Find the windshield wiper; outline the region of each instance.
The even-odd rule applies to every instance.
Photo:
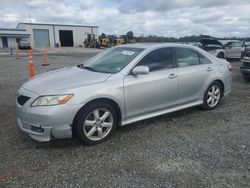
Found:
[[[110,72],[100,71],[97,70],[93,68],[88,66],[84,66],[83,64],[80,64],[76,66],[81,69],[85,69],[90,71],[104,73],[109,73],[110,75]]]
[[[91,71],[95,71],[95,69],[91,67],[87,66],[82,65],[84,64],[80,64],[76,66],[79,68],[84,69],[86,69]]]
[[[83,68],[88,70],[96,72],[94,68],[87,66],[83,66]]]

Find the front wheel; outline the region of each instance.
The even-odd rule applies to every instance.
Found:
[[[211,84],[210,85],[206,91],[203,98],[203,103],[202,108],[206,110],[211,110],[215,108],[216,108],[220,101],[222,96],[222,88],[220,83],[215,81]]]
[[[81,142],[88,145],[92,145],[100,143],[106,140],[113,134],[116,129],[118,121],[117,114],[117,113],[112,105],[108,103],[104,102],[99,102],[97,103],[93,103],[86,106],[82,108],[82,109],[78,114],[76,118],[76,120],[74,124],[74,133]]]

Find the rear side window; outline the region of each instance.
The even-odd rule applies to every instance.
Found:
[[[197,52],[191,49],[185,48],[176,48],[174,49],[175,51],[176,60],[177,62],[179,67],[186,67],[188,66],[199,65],[200,63],[199,57]]]
[[[200,54],[198,54],[200,62],[200,64],[211,64],[211,61],[206,57]]]
[[[233,48],[242,47],[243,46],[243,42],[232,42],[231,45]]]
[[[150,70],[150,71],[154,71],[167,68],[173,68],[173,59],[172,52],[171,48],[161,48],[153,51],[146,55],[137,65],[138,66],[148,66]]]

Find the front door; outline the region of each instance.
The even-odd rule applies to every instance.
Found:
[[[2,44],[3,48],[8,48],[8,42],[7,37],[3,36],[2,39]]]
[[[152,112],[172,107],[176,105],[177,94],[178,84],[178,77],[176,68],[174,68],[172,52],[171,48],[162,48],[153,51],[147,54],[136,66],[148,66],[150,70],[149,74],[145,75],[139,75],[135,76],[129,73],[124,79],[124,94],[125,98],[126,114],[127,118],[130,118]]]

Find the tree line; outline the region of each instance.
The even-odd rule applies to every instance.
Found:
[[[125,41],[132,39],[135,39],[137,43],[138,42],[198,42],[203,38],[212,38],[220,40],[235,40],[250,41],[250,37],[245,37],[240,38],[236,37],[225,37],[221,38],[215,37],[208,35],[196,35],[186,36],[178,38],[172,37],[167,37],[154,35],[144,36],[135,37],[132,31],[128,31],[125,35],[121,35],[120,37],[124,38]],[[118,37],[115,35],[107,35],[104,33],[103,33],[99,36],[99,40],[107,37],[112,40],[112,39],[116,39]]]
[[[178,38],[172,37],[167,37],[152,35],[148,35],[150,36],[144,36],[134,37],[136,40],[136,42],[198,42],[203,38],[212,38],[220,40],[237,40],[250,41],[250,37],[245,37],[240,38],[236,37],[222,37],[224,38],[213,37],[209,35],[198,35],[186,36]]]

